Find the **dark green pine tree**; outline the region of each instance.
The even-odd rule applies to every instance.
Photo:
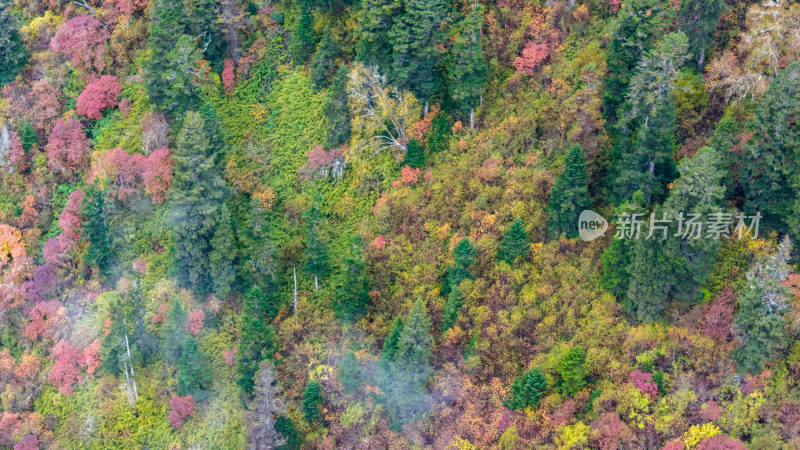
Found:
[[[706,52],[716,29],[720,18],[723,13],[728,10],[728,6],[725,0],[683,0],[678,11],[677,21],[681,29],[687,36],[689,40],[689,51],[693,60],[697,63],[698,67],[702,67],[705,60]]]
[[[197,400],[196,394],[200,386],[200,360],[197,347],[197,342],[193,337],[188,336],[182,345],[181,354],[178,360],[177,392],[179,396],[192,395]]]
[[[448,296],[453,289],[457,288],[463,279],[471,278],[469,270],[475,259],[478,253],[477,249],[473,246],[468,238],[462,238],[453,250],[454,260],[454,264],[445,274],[442,285],[442,294]]]
[[[585,353],[581,347],[576,346],[569,349],[559,362],[558,367],[559,374],[561,375],[561,388],[564,393],[568,395],[573,395],[577,393],[585,387],[587,383],[586,379],[588,375],[587,371],[585,367],[586,357]]]
[[[390,37],[390,33],[398,16],[402,11],[402,3],[398,0],[364,0],[361,17],[358,26],[358,41],[356,47],[356,59],[367,66],[377,66],[382,74],[386,75],[391,70],[393,45]]]
[[[340,271],[335,304],[337,315],[346,320],[353,320],[366,313],[370,300],[369,294],[370,284],[366,273],[364,256],[363,241],[360,236],[353,236],[348,251],[343,259]]]
[[[745,202],[743,210],[750,215],[760,212],[763,217],[760,225],[790,235],[796,244],[800,239],[800,166],[794,163],[800,159],[800,123],[795,118],[800,117],[800,64],[792,63],[781,71],[772,83],[768,91],[758,103],[748,127],[753,133],[752,138],[747,141],[744,154],[737,162],[740,169],[738,174],[745,193]]]
[[[185,330],[188,317],[182,301],[176,297],[172,301],[161,331],[161,336],[162,353],[165,361],[171,364],[175,364],[178,360],[181,354],[182,345],[185,340],[186,334]]]
[[[530,245],[530,241],[523,225],[519,219],[515,219],[503,236],[500,245],[497,256],[497,260],[513,264],[519,258],[525,258],[528,254]]]
[[[315,290],[319,288],[319,278],[327,275],[329,271],[328,254],[328,250],[320,235],[323,217],[319,207],[319,199],[315,199],[312,203],[311,207],[305,212],[304,217],[306,224],[306,231],[304,239],[305,243],[304,255],[306,262],[303,269],[314,276]]]
[[[791,269],[787,263],[791,254],[792,246],[789,238],[784,238],[774,254],[760,260],[746,273],[743,291],[738,298],[738,308],[734,317],[734,327],[740,346],[732,353],[740,372],[757,374],[763,371],[765,361],[776,361],[786,349],[790,341],[785,333],[787,321],[786,314],[790,308],[792,296],[790,289],[782,283]]]
[[[215,231],[210,243],[211,249],[209,256],[210,274],[213,287],[213,291],[220,299],[224,299],[231,291],[236,280],[236,276],[234,262],[237,252],[236,244],[231,224],[232,220],[229,209],[224,203],[220,209],[221,214]]]
[[[329,149],[338,147],[348,142],[351,132],[351,126],[348,103],[347,85],[348,79],[348,74],[346,66],[342,65],[338,70],[331,83],[327,100],[324,106],[324,110],[328,125],[328,133],[326,139],[325,147]]]
[[[432,154],[441,152],[448,149],[451,132],[450,118],[447,113],[440,111],[433,119],[430,126],[427,138],[427,148]]]
[[[393,58],[389,79],[402,89],[411,90],[418,99],[426,103],[426,112],[429,99],[440,90],[442,81],[438,68],[441,63],[442,53],[438,46],[443,40],[440,28],[445,21],[448,13],[447,3],[437,0],[404,0],[404,11],[393,24],[390,34]]]
[[[10,7],[10,3],[6,4],[0,4],[0,87],[13,80],[22,69],[27,60],[27,52],[25,48],[22,44],[21,37],[19,33],[19,21],[11,14]]]
[[[39,138],[36,132],[30,122],[25,122],[22,126],[19,133],[20,139],[24,149],[26,152],[30,152],[34,146],[40,146]]]
[[[534,368],[527,371],[515,379],[511,386],[511,398],[503,405],[512,410],[521,411],[528,407],[537,407],[543,394],[547,388],[547,381],[541,369]]]
[[[699,149],[693,158],[684,158],[680,165],[680,178],[676,180],[669,196],[662,206],[665,214],[674,219],[680,214],[699,214],[708,223],[720,215],[727,212],[725,201],[725,173],[721,168],[721,157],[717,151],[707,146]],[[667,277],[668,295],[670,299],[689,304],[697,303],[703,299],[702,288],[715,268],[720,239],[708,238],[689,239],[678,235],[675,229],[662,244],[665,260],[670,264],[659,268]],[[710,230],[706,229],[702,231],[707,235]]]
[[[631,262],[628,271],[630,278],[625,304],[625,308],[632,317],[639,322],[653,322],[661,319],[666,308],[667,296],[667,288],[666,284],[668,276],[663,269],[670,267],[670,263],[665,257],[662,248],[663,243],[655,239],[646,240],[643,235],[640,239],[635,240]]]
[[[426,156],[425,151],[425,147],[417,140],[412,138],[408,141],[406,153],[404,159],[405,164],[415,168],[422,168],[425,164]]]
[[[457,285],[452,287],[448,295],[443,308],[442,327],[442,331],[445,332],[450,329],[457,320],[463,306],[463,296],[461,293],[460,289]]]
[[[617,203],[627,200],[634,191],[642,190],[648,205],[661,201],[667,192],[666,185],[677,177],[674,157],[676,113],[673,97],[677,72],[687,57],[688,41],[683,32],[675,32],[666,36],[650,51],[646,53],[631,80],[626,101],[619,110],[625,113],[620,117],[618,125],[620,133],[612,153],[611,175],[614,179],[614,194]]]
[[[335,60],[342,50],[333,37],[330,28],[326,28],[320,41],[312,57],[310,75],[312,81],[318,89],[323,89],[328,85],[328,81],[336,69]]]
[[[393,323],[391,330],[384,340],[381,355],[377,363],[376,378],[377,384],[384,393],[384,398],[387,396],[390,390],[394,386],[395,372],[394,357],[397,351],[399,340],[404,328],[404,322],[401,316],[398,315]]]
[[[591,200],[588,194],[588,176],[586,170],[586,163],[584,154],[579,144],[573,144],[567,153],[564,162],[564,169],[557,179],[551,191],[548,209],[548,215],[549,221],[548,225],[550,236],[554,238],[563,233],[567,238],[576,238],[578,234],[578,219],[580,212],[591,207]]]
[[[254,387],[254,377],[259,368],[261,362],[265,359],[272,358],[277,349],[274,328],[267,324],[265,311],[268,307],[266,297],[257,286],[245,296],[245,308],[242,317],[242,324],[241,339],[237,355],[238,365],[237,363],[238,383],[244,396],[248,398],[252,395]],[[257,299],[262,301],[256,304]]]
[[[428,411],[430,396],[427,391],[427,383],[433,373],[433,369],[430,364],[432,338],[430,332],[432,322],[427,312],[426,303],[420,298],[414,303],[397,341],[397,348],[394,352],[393,359],[393,367],[394,383],[388,386],[386,393],[388,414],[391,420],[393,428],[397,430],[404,424],[421,417]]]
[[[82,235],[88,244],[86,252],[85,261],[88,265],[99,268],[101,274],[108,277],[112,255],[110,234],[108,220],[108,213],[105,207],[105,196],[102,190],[93,183],[86,189],[82,205],[81,216],[86,219],[82,224]]]
[[[302,406],[305,418],[310,422],[320,422],[324,419],[320,407],[323,401],[322,392],[322,387],[319,381],[315,380],[309,380],[307,384],[303,395]]]
[[[212,286],[210,271],[209,255],[211,251],[211,241],[217,228],[222,205],[227,192],[223,181],[215,166],[215,155],[209,147],[206,125],[202,117],[194,112],[189,112],[184,119],[182,128],[178,136],[174,154],[175,170],[170,195],[170,223],[174,238],[175,263],[180,284],[202,295],[208,292]]]
[[[606,51],[606,59],[608,70],[608,75],[605,79],[605,88],[603,92],[603,113],[606,120],[612,125],[616,120],[618,107],[625,99],[631,77],[643,54],[663,32],[665,24],[669,23],[669,13],[664,11],[664,2],[657,0],[633,0],[625,2],[623,7],[618,12],[618,24]]]
[[[469,113],[470,121],[470,129],[474,128],[474,108],[480,103],[480,99],[483,94],[484,86],[488,67],[481,43],[481,30],[483,19],[482,5],[475,4],[470,13],[461,23],[461,31],[454,43],[448,68],[449,90],[451,98],[455,101],[462,113]]]
[[[186,22],[189,17],[189,13],[184,2],[169,0],[154,0],[150,9],[150,23],[147,47],[152,50],[153,55],[148,62],[145,73],[145,80],[147,84],[149,96],[151,101],[165,111],[171,111],[176,103],[180,103],[184,99],[168,97],[169,86],[174,82],[165,75],[172,73],[174,62],[167,56],[178,47],[178,39],[186,33]]]
[[[352,393],[357,391],[361,387],[363,380],[363,376],[361,367],[355,354],[352,350],[348,350],[344,355],[338,365],[338,380],[343,386],[344,393]]]
[[[603,271],[599,284],[601,288],[616,296],[621,303],[625,303],[630,280],[628,269],[633,259],[635,239],[619,238],[613,237],[608,248],[602,253]],[[615,209],[615,217],[630,217],[634,214],[640,214],[644,217],[645,210],[643,206],[645,202],[644,195],[640,190],[633,194],[631,201],[623,203]]]
[[[291,35],[289,46],[289,50],[294,60],[296,65],[301,65],[306,62],[314,50],[316,43],[316,38],[313,26],[313,18],[311,12],[311,5],[309,0],[302,0],[299,5],[300,10]]]
[[[196,39],[205,59],[211,64],[212,70],[218,73],[222,70],[224,60],[226,56],[227,50],[226,42],[222,33],[219,6],[220,1],[214,0],[196,0],[190,3],[189,15],[186,19],[186,33]]]

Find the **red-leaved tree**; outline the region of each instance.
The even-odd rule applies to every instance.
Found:
[[[73,176],[75,172],[85,167],[88,162],[88,155],[90,148],[86,135],[79,120],[73,118],[69,119],[58,118],[51,132],[45,148],[48,158],[48,163],[53,170],[63,175],[68,175]]]
[[[30,321],[24,332],[25,336],[31,341],[35,341],[41,337],[51,339],[57,336],[59,329],[59,323],[66,313],[60,302],[56,301],[43,301],[36,303],[27,316]]]
[[[731,337],[731,325],[738,295],[730,284],[722,289],[708,306],[700,320],[701,329],[703,333],[722,343],[729,341]]]
[[[657,396],[658,390],[658,385],[654,382],[651,374],[637,369],[631,373],[630,377],[633,384],[644,394],[649,396],[652,401]]]
[[[172,398],[169,401],[169,405],[170,411],[168,417],[168,421],[174,429],[180,429],[183,425],[186,418],[193,414],[195,405],[195,403],[191,395],[187,395],[183,397],[178,396],[174,394]]]
[[[61,25],[50,44],[51,50],[66,57],[72,65],[87,71],[103,71],[105,64],[106,42],[109,36],[108,32],[100,21],[91,16],[84,15],[74,17]]]
[[[547,44],[541,44],[529,41],[522,50],[521,55],[514,60],[513,64],[517,71],[532,76],[539,65],[549,57],[550,52]]]
[[[144,162],[142,174],[146,191],[151,195],[153,203],[158,204],[164,203],[167,199],[167,192],[170,186],[174,163],[169,148],[162,147],[150,154]]]
[[[104,75],[90,81],[77,99],[75,108],[77,113],[84,116],[98,120],[102,118],[102,110],[117,107],[122,86],[117,77],[110,75]]]
[[[187,329],[191,334],[195,336],[201,332],[204,325],[204,321],[205,315],[203,309],[195,309],[190,311],[188,316]]]
[[[66,204],[59,217],[59,226],[62,230],[62,243],[70,249],[77,243],[81,236],[81,231],[82,223],[84,219],[81,215],[82,202],[85,195],[82,189],[77,189],[70,193]]]
[[[100,366],[101,362],[100,352],[101,346],[99,339],[96,339],[83,350],[83,357],[82,366],[85,367],[86,372],[93,378],[96,369]]]
[[[65,340],[61,340],[52,348],[50,357],[54,362],[48,377],[48,381],[56,387],[60,393],[69,396],[73,393],[73,385],[80,380],[80,367],[83,357],[82,352],[76,347],[70,344]]]
[[[233,61],[229,58],[225,58],[223,70],[221,73],[221,78],[225,89],[227,93],[231,93],[233,90],[235,80],[234,65]]]

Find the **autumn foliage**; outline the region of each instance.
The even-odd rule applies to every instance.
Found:
[[[78,114],[94,119],[101,119],[103,110],[116,107],[118,104],[122,86],[117,77],[110,75],[103,75],[98,78],[94,79],[88,83],[86,87],[83,91],[77,98],[75,109]]]

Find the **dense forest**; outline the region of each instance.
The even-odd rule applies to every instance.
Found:
[[[319,449],[799,449],[800,441],[800,273],[794,265],[800,249],[800,2],[783,0],[0,0],[0,448]]]

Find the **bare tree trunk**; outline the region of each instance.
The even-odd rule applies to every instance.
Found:
[[[130,351],[129,342],[127,332],[125,338],[126,348],[128,360],[128,364],[130,368],[130,372],[132,381],[134,399],[138,399],[138,390],[136,384],[135,378]]]
[[[474,108],[471,108],[470,111],[470,129],[473,130],[474,128],[474,118],[475,112]]]
[[[293,267],[294,290],[293,297],[293,306],[295,318],[297,315],[298,298],[297,289],[297,284],[296,267]]]
[[[124,362],[124,371],[126,378],[127,382],[126,383],[126,387],[129,403],[134,406],[134,400],[132,391],[131,387],[131,383],[128,371],[128,366],[127,362]]]
[[[424,115],[427,115],[429,111],[429,102],[426,100],[424,104]]]
[[[705,57],[705,49],[701,50],[701,53],[699,57],[698,64],[698,68],[701,68],[703,65]]]
[[[318,276],[315,272],[314,278],[315,286],[315,291],[319,290],[318,289]]]

